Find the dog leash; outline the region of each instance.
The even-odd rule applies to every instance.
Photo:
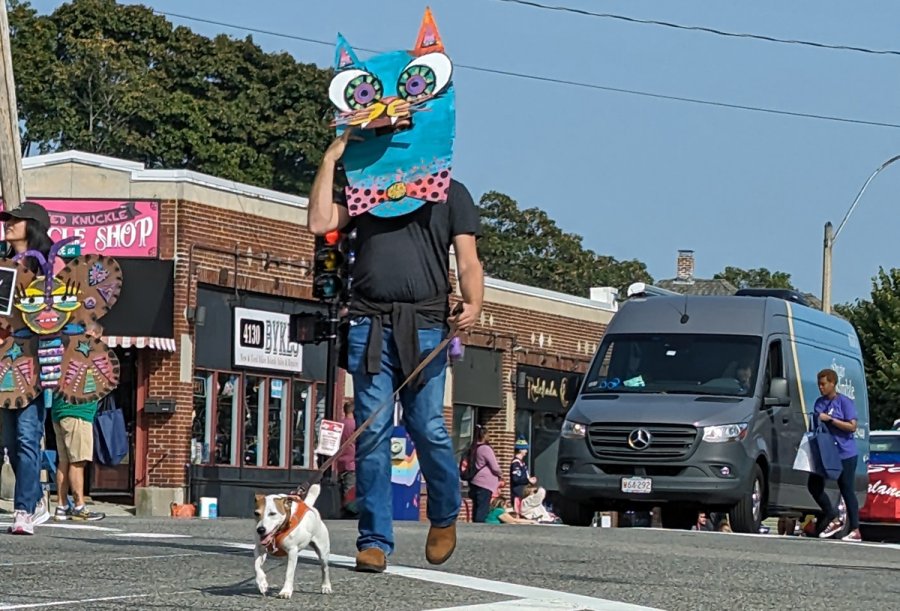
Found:
[[[320,482],[325,472],[335,462],[345,449],[355,443],[356,439],[370,426],[381,413],[389,407],[393,407],[401,391],[418,376],[421,372],[437,355],[441,353],[458,334],[458,330],[455,325],[451,324],[450,331],[445,339],[440,342],[417,366],[386,401],[375,410],[351,435],[345,442],[341,444],[335,454],[330,457],[317,469],[309,480],[299,485],[295,493],[302,498],[305,498],[310,486]],[[454,312],[460,310],[458,305]]]

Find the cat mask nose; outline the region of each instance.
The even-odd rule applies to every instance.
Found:
[[[371,129],[393,125],[402,119],[408,119],[411,115],[411,107],[407,101],[395,96],[383,98],[360,111],[349,121],[349,125],[358,127],[362,129]]]

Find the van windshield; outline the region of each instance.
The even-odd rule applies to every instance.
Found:
[[[584,393],[672,393],[738,396],[752,396],[756,383],[761,343],[761,338],[749,336],[697,334],[622,334],[605,336],[584,386]]]

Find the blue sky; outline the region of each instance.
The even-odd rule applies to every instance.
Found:
[[[900,129],[829,122],[653,99],[460,69],[455,72],[458,111],[455,173],[477,197],[489,189],[508,193],[523,207],[541,206],[566,230],[583,235],[585,246],[620,259],[642,259],[655,279],[674,277],[677,249],[694,249],[699,277],[710,277],[728,265],[788,271],[800,289],[820,294],[823,224],[829,220],[837,226],[870,172],[900,150]],[[671,95],[900,124],[900,58],[725,37],[536,9],[492,0],[273,1],[149,0],[140,3],[155,9],[327,41],[342,31],[352,45],[377,49],[409,48],[413,44],[425,5],[430,3],[448,53],[456,63]],[[900,49],[900,3],[887,1],[765,0],[741,3],[710,0],[540,0],[544,3],[749,33],[879,49]],[[899,163],[875,178],[835,246],[833,301],[844,302],[868,295],[878,267],[900,267],[900,216],[896,194],[900,188]],[[288,51],[300,61],[331,65],[333,47],[253,33],[254,40],[268,51]],[[207,36],[223,32],[243,38],[248,32],[174,18],[170,20]],[[53,11],[60,1],[40,0],[31,3],[41,12]]]

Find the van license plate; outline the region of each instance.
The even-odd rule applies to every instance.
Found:
[[[649,478],[631,477],[633,478],[623,478],[621,481],[621,491],[625,493],[646,494],[652,492],[652,480]]]

